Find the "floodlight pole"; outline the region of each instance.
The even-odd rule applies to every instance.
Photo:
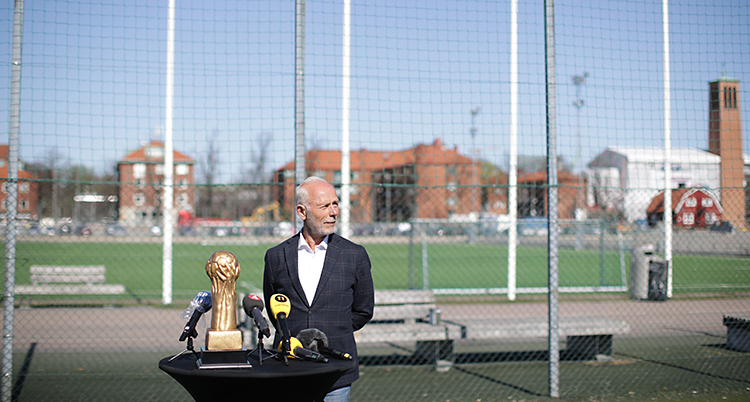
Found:
[[[306,176],[305,135],[305,110],[304,87],[305,81],[304,77],[305,69],[305,0],[297,0],[296,5],[295,46],[295,180],[295,188],[305,180]],[[294,204],[290,207],[293,214],[294,230],[299,231],[302,226],[302,221],[296,213],[296,199],[293,199]]]
[[[664,108],[664,142],[665,146],[664,207],[665,255],[665,260],[667,264],[667,297],[672,298],[672,213],[671,172],[671,109],[669,55],[669,16],[668,0],[662,0],[662,7],[663,29],[663,44]]]
[[[578,145],[577,154],[574,160],[573,165],[574,172],[578,163],[581,162],[581,149],[582,145],[581,128],[581,110],[586,102],[580,96],[581,88],[585,82],[589,72],[585,72],[581,75],[576,75],[572,77],[573,82],[576,87],[576,99],[573,103],[577,111],[577,129]],[[583,167],[581,163],[581,168],[579,175],[579,187],[575,205],[576,236],[575,249],[579,250],[583,249],[583,229],[582,224],[578,222],[582,218],[583,204]]]
[[[342,149],[341,172],[341,182],[340,235],[348,238],[351,234],[350,193],[351,166],[350,157],[350,65],[351,41],[350,37],[351,25],[351,0],[344,0],[343,31],[342,84]]]
[[[173,270],[172,251],[173,218],[172,214],[173,206],[173,139],[173,109],[174,87],[174,60],[175,0],[169,0],[166,79],[165,135],[164,154],[164,190],[162,196],[162,230],[163,236],[162,303],[166,305],[172,303],[172,274]]]
[[[517,144],[518,120],[518,0],[511,0],[511,35],[510,68],[510,115],[511,119],[510,128],[508,182],[508,212],[510,224],[508,234],[507,298],[512,301],[516,300],[517,262]]]

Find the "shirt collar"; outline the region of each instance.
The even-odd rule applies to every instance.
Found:
[[[298,250],[307,250],[311,252],[312,252],[312,250],[309,246],[301,232],[300,230],[300,233],[298,245]],[[330,240],[330,235],[327,235],[324,239],[320,244],[316,246],[316,249],[326,251],[328,246],[329,238]]]

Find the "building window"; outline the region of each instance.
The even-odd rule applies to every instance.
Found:
[[[686,226],[690,226],[694,225],[694,214],[689,212],[683,214],[683,224]]]
[[[696,198],[692,197],[688,197],[686,200],[685,205],[687,207],[695,207],[697,206],[697,202]]]
[[[179,193],[177,197],[177,205],[180,206],[185,206],[189,204],[189,198],[188,194],[184,193]]]
[[[141,163],[137,163],[139,164],[133,164],[132,166],[132,170],[133,178],[136,179],[145,179],[146,175],[146,165]]]
[[[178,175],[188,175],[189,173],[189,166],[186,164],[177,164],[175,167],[175,174]]]
[[[162,164],[155,164],[154,167],[154,174],[158,176],[159,175],[163,175],[164,169],[164,165]]]
[[[161,158],[163,158],[164,154],[164,149],[160,146],[150,146],[145,149],[145,153],[147,157],[156,159]]]
[[[713,201],[711,198],[707,197],[706,197],[702,199],[701,202],[702,207],[707,208],[709,208],[713,206]]]
[[[717,221],[715,213],[709,213],[705,214],[705,223],[706,225],[710,225],[714,224]]]
[[[133,196],[133,204],[136,206],[142,206],[145,204],[146,200],[145,194],[141,193],[135,193]]]
[[[29,207],[29,205],[28,201],[24,199],[20,201],[20,210],[23,211],[28,211]]]
[[[29,193],[30,189],[30,183],[26,182],[23,182],[19,183],[19,191],[22,193]]]
[[[186,190],[188,187],[188,181],[185,179],[179,179],[178,182],[178,188],[181,190]]]

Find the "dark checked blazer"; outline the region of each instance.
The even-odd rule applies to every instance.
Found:
[[[291,335],[295,338],[301,329],[316,328],[326,333],[329,347],[350,353],[355,359],[354,367],[345,373],[334,385],[332,389],[347,386],[359,378],[357,352],[353,332],[361,328],[372,318],[374,306],[374,291],[371,273],[371,263],[365,248],[335,234],[330,235],[323,269],[313,302],[309,305],[298,276],[298,256],[297,251],[300,233],[266,251],[263,285],[265,305],[270,307],[270,296],[278,293],[286,295],[291,303],[291,309],[287,319]],[[268,310],[268,315],[275,326],[277,325],[272,313]],[[280,340],[279,335],[272,345],[278,345]]]

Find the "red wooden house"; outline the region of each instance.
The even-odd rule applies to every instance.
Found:
[[[723,210],[718,199],[710,190],[703,188],[683,188],[672,190],[672,202],[673,224],[678,227],[690,228],[701,227],[707,227],[722,221]],[[662,191],[653,198],[647,210],[648,221],[652,226],[663,219],[664,207],[664,192]]]

